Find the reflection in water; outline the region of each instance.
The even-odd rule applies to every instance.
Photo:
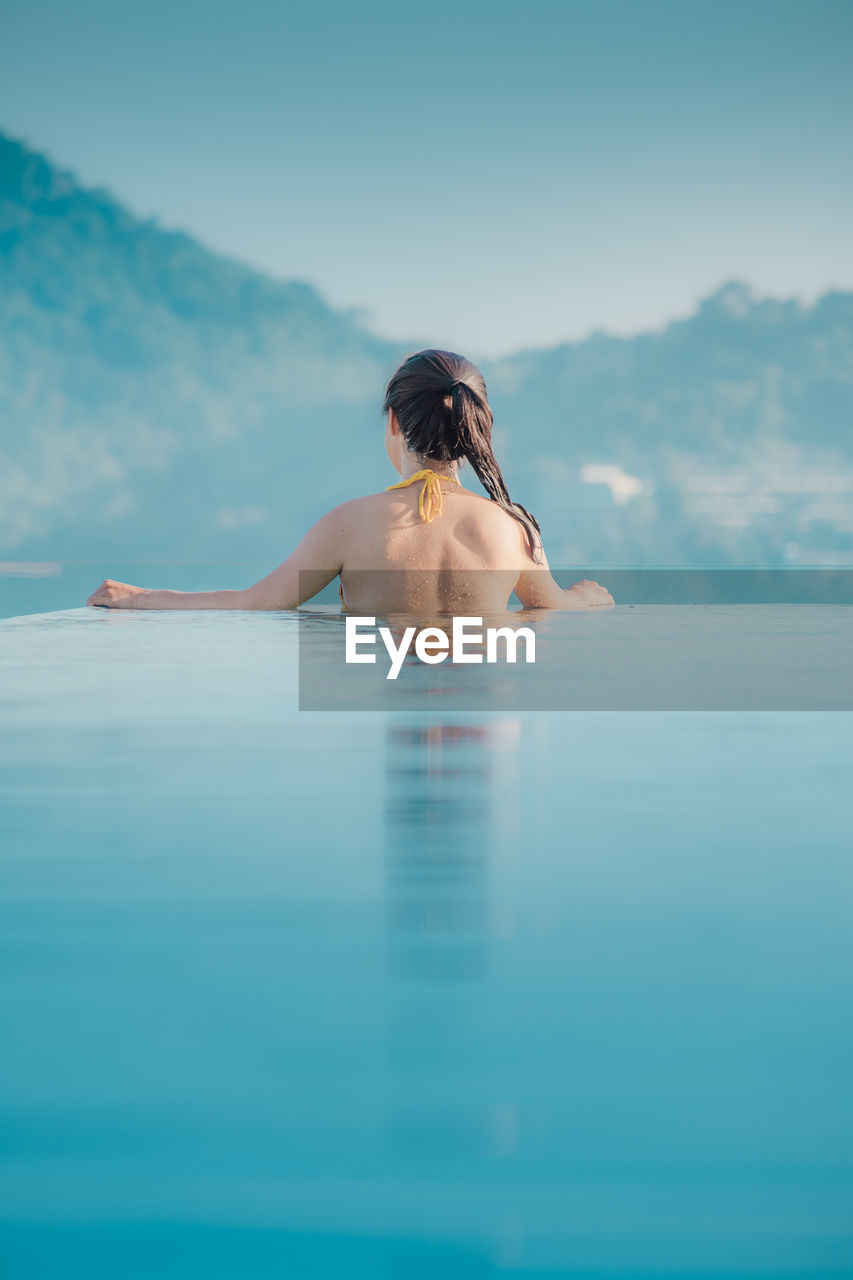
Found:
[[[502,1159],[515,1148],[518,1126],[518,1103],[491,1090],[491,1037],[483,1008],[491,936],[506,934],[506,915],[495,908],[501,887],[494,885],[509,842],[514,847],[517,830],[517,767],[521,726],[519,720],[490,718],[478,723],[431,723],[420,719],[390,721],[387,733],[385,825],[388,952],[394,995],[389,1044],[388,1141],[391,1151],[412,1170],[457,1162]]]
[[[389,953],[392,970],[398,975],[427,980],[462,980],[475,977],[485,965],[489,927],[489,857],[494,821],[494,750],[515,744],[520,726],[516,720],[488,721],[477,724],[408,723],[391,720],[388,725],[385,812]]]

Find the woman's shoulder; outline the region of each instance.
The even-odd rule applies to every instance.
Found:
[[[357,519],[362,516],[371,508],[377,506],[386,495],[380,492],[371,494],[356,496],[345,500],[329,510],[326,516],[341,520]]]
[[[477,493],[460,485],[457,489],[449,489],[444,492],[454,504],[462,500],[467,513],[479,528],[487,532],[491,538],[501,536],[514,544],[519,541],[526,544],[526,536],[522,525],[498,503],[486,496]],[[347,499],[329,511],[328,516],[338,524],[358,525],[367,518],[380,512],[387,512],[390,505],[408,491],[392,487],[390,491],[384,489],[376,492]]]
[[[511,533],[520,528],[519,522],[498,502],[493,499],[470,490],[464,490],[465,496],[474,500],[470,507],[471,511],[478,517],[497,528],[501,528]]]

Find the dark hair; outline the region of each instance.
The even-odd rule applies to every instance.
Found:
[[[469,462],[488,496],[525,528],[534,562],[540,563],[541,530],[534,516],[518,503],[512,502],[491,444],[493,415],[488,402],[485,382],[478,368],[463,356],[445,350],[427,349],[411,355],[401,363],[389,380],[382,409],[383,415],[393,408],[408,448],[421,458],[447,462],[464,458]]]

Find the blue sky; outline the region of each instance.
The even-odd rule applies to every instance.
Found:
[[[285,279],[309,280],[334,306],[359,309],[372,329],[396,339],[461,349],[476,357],[581,338],[598,327],[619,334],[657,328],[731,277],[747,279],[761,293],[810,299],[829,287],[853,287],[851,125],[853,121],[853,5],[846,0],[662,0],[401,2],[149,0],[139,5],[91,0],[6,0],[0,20],[0,128],[44,151],[87,184],[105,186],[130,206]]]

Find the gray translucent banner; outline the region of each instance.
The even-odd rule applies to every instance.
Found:
[[[615,598],[611,608],[522,610],[513,596],[506,612],[479,612],[475,601],[495,599],[488,572],[444,574],[440,590],[431,571],[368,570],[347,582],[347,610],[337,602],[336,584],[299,609],[299,704],[301,710],[620,710],[853,710],[853,570],[613,570],[588,568],[553,572],[563,588],[583,577],[600,582]],[[401,609],[399,604],[420,600],[458,600],[459,608]],[[382,601],[392,601],[400,611],[380,611]]]

